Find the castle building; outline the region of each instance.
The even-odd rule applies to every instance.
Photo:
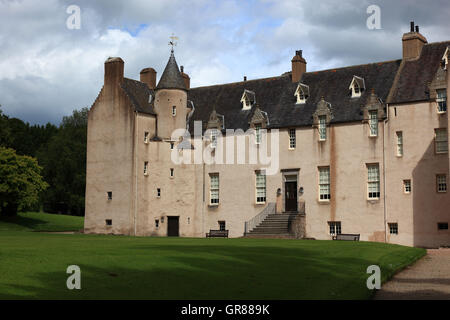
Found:
[[[307,73],[303,52],[298,50],[292,60],[292,70],[276,77],[194,88],[190,88],[190,77],[177,64],[173,50],[159,81],[153,68],[142,69],[140,81],[124,78],[124,61],[120,58],[108,58],[105,63],[104,85],[89,112],[88,125],[85,232],[147,236],[203,237],[212,230],[227,230],[230,237],[255,236],[330,239],[337,234],[359,234],[361,240],[384,242],[423,247],[450,246],[449,142],[447,96],[450,87],[449,72],[450,42],[429,43],[412,22],[411,30],[402,36],[403,59]]]

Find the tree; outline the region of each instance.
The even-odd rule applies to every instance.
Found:
[[[11,142],[11,136],[9,127],[8,122],[8,118],[7,116],[3,114],[2,110],[0,108],[0,146],[7,147]]]
[[[43,179],[40,173],[42,169],[38,164],[36,159],[26,156],[17,155],[14,149],[0,147],[0,213],[3,215],[15,215],[19,211],[35,206],[39,203],[39,194],[46,189],[48,185]]]
[[[86,159],[87,127],[87,121],[88,109],[84,108],[78,111],[76,109],[71,116],[64,117],[57,134],[52,137],[47,144],[38,151],[37,156],[39,162],[44,168],[43,174],[46,181],[51,185],[43,197],[45,211],[53,212],[66,213],[77,215],[84,215],[85,197]]]

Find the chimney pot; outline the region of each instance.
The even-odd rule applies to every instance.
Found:
[[[184,71],[184,66],[180,66],[181,73],[185,72]]]
[[[247,78],[248,77],[244,76],[243,81],[247,81]]]
[[[402,49],[403,53],[402,55],[403,59],[407,60],[416,59],[420,57],[423,45],[427,43],[427,39],[423,35],[419,33],[419,26],[415,26],[413,21],[411,21],[411,32],[404,33],[402,39]]]
[[[414,32],[414,21],[411,21],[410,24],[410,32]]]
[[[418,34],[419,30],[419,26],[415,26],[415,30]]]

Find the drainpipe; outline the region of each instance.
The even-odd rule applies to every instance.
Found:
[[[383,122],[384,125],[383,130],[383,198],[384,218],[384,224],[385,234],[384,239],[385,237],[385,243],[387,243],[387,220],[386,222],[387,217],[386,198],[386,170],[385,147],[386,149],[385,142],[386,127],[389,119],[389,105],[390,104],[386,103],[386,108],[387,114],[386,118]]]
[[[135,111],[135,200],[134,221],[134,236],[136,236],[137,230],[137,224],[136,226],[137,220],[137,215],[138,195],[138,168],[137,170],[138,163],[137,147],[138,136],[137,138],[138,130],[138,119],[137,115],[138,115],[137,111]]]

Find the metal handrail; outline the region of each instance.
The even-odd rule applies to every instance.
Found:
[[[268,205],[261,212],[251,219],[245,222],[245,226],[244,235],[246,235],[251,231],[264,220],[265,220],[268,215],[272,213],[275,213],[275,209],[276,207],[275,203],[268,203]]]

